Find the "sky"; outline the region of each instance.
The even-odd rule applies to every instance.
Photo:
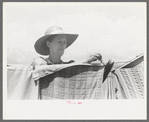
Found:
[[[125,2],[115,3],[117,2],[107,3],[109,2],[104,3],[100,2],[88,3],[71,2],[71,3],[42,2],[38,3],[26,2],[12,2],[4,2],[3,5],[3,40],[6,44],[4,48],[6,52],[7,59],[7,63],[10,64],[16,63],[21,64],[30,64],[34,58],[42,55],[37,54],[34,48],[34,45],[37,40],[44,35],[45,32],[50,26],[57,25],[63,28],[66,33],[79,34],[79,36],[75,42],[69,47],[65,51],[64,55],[62,56],[62,60],[67,61],[72,60],[79,61],[83,61],[90,55],[94,53],[99,53],[103,56],[103,61],[106,62],[110,59],[116,62],[123,62],[128,61],[145,52],[146,46],[146,2]]]

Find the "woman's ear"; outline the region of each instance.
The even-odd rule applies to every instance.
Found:
[[[51,42],[47,41],[46,42],[47,47],[51,48],[50,47],[50,43]]]

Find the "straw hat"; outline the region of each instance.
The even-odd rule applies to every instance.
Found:
[[[79,34],[70,34],[64,33],[63,29],[61,27],[57,26],[52,26],[50,27],[46,30],[45,35],[40,38],[36,41],[35,45],[34,45],[36,52],[42,55],[49,55],[49,49],[46,44],[47,39],[48,40],[52,40],[55,36],[60,35],[65,35],[67,40],[67,45],[66,49],[68,47],[77,39],[78,35]]]

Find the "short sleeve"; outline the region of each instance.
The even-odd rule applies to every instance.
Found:
[[[33,69],[34,69],[39,66],[42,65],[47,65],[47,62],[44,58],[40,57],[36,57],[38,58],[34,58],[33,61],[32,66],[33,64]]]

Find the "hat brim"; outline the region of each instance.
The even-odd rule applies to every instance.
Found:
[[[49,55],[49,49],[46,44],[46,40],[50,37],[53,36],[62,35],[66,35],[67,41],[67,47],[65,48],[67,48],[77,39],[78,35],[79,34],[53,34],[51,35],[47,35],[42,37],[37,40],[34,46],[37,53],[41,54],[42,55]]]

